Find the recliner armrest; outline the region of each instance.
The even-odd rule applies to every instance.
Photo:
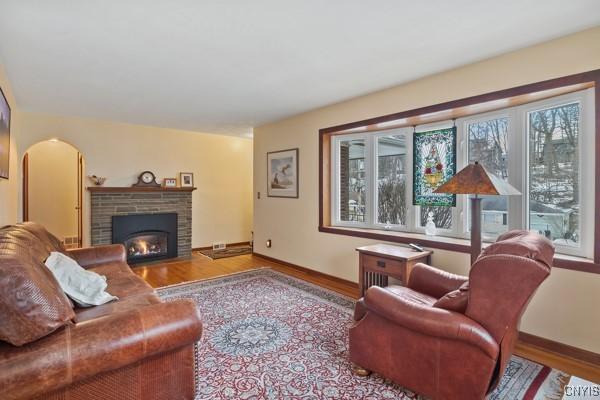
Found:
[[[178,300],[172,302],[160,303],[68,326],[38,341],[22,347],[2,347],[0,354],[0,384],[8,399],[32,398],[67,386],[98,374],[122,368],[152,356],[175,350],[194,343],[201,338],[202,326],[199,313],[192,300]]]
[[[459,288],[464,283],[468,281],[468,277],[460,275],[449,273],[434,267],[421,263],[417,263],[410,272],[409,280],[406,286],[421,293],[427,294],[439,299],[448,293]]]
[[[367,291],[364,299],[367,309],[394,323],[418,333],[441,338],[461,341],[477,347],[491,358],[496,359],[499,353],[499,345],[486,330],[478,323],[462,314],[417,303],[409,302],[380,287],[372,286]]]
[[[69,256],[78,262],[78,264],[87,269],[99,264],[113,262],[126,262],[126,252],[124,246],[120,244],[113,244],[109,245],[105,245],[71,250],[67,252]]]

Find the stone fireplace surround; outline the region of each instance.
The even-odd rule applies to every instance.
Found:
[[[112,243],[112,215],[131,215],[161,213],[177,213],[177,248],[179,257],[191,255],[192,215],[192,192],[196,188],[167,188],[103,187],[87,187],[91,194],[91,242],[92,246]]]

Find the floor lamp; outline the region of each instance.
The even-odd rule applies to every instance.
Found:
[[[520,195],[521,193],[507,182],[488,172],[482,165],[475,161],[474,163],[467,166],[460,171],[449,180],[436,189],[433,193],[460,194],[469,194],[474,196],[469,198],[471,207],[471,265],[475,262],[481,251],[481,202],[482,198],[478,195]]]

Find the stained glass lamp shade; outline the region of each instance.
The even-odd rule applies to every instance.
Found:
[[[465,167],[450,179],[435,190],[434,193],[460,194],[471,194],[475,196],[470,198],[471,206],[471,264],[473,264],[481,251],[481,199],[478,195],[521,195],[519,191],[505,181],[490,173],[477,161]]]

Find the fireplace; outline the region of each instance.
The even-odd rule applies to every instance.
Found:
[[[118,215],[112,217],[112,242],[125,245],[128,263],[133,264],[137,263],[177,257],[178,253],[177,248],[177,213],[166,213],[164,214],[152,214]]]

